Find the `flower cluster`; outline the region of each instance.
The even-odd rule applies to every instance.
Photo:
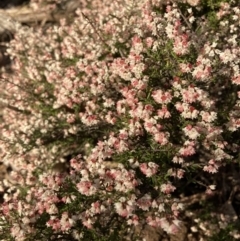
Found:
[[[239,133],[240,76],[239,71],[240,53],[237,38],[239,28],[240,10],[235,2],[221,4],[206,16],[200,1],[163,1],[159,0],[89,1],[81,0],[82,6],[70,27],[65,20],[61,20],[60,25],[43,30],[34,30],[30,28],[20,28],[7,48],[12,60],[13,75],[3,71],[0,84],[0,101],[3,106],[2,113],[0,149],[1,162],[12,168],[11,177],[2,184],[6,190],[1,208],[0,230],[7,230],[5,240],[51,240],[55,238],[63,240],[92,240],[96,237],[114,238],[117,230],[121,241],[129,227],[144,223],[163,230],[168,233],[176,233],[180,227],[180,213],[184,208],[180,199],[182,190],[180,184],[188,181],[187,175],[200,174],[210,176],[209,182],[205,184],[207,193],[216,180],[211,175],[217,172],[228,163],[236,163],[240,144],[236,137]]]

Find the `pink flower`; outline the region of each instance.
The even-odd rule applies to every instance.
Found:
[[[146,88],[146,84],[142,81],[141,80],[133,79],[131,82],[132,86],[137,89],[140,90],[144,90]]]
[[[132,214],[131,218],[130,216],[127,222],[128,225],[132,225],[137,226],[139,223],[139,217],[138,216],[134,214],[133,216]]]
[[[180,164],[184,163],[184,159],[183,158],[178,156],[174,156],[174,158],[172,160],[173,163],[177,163]]]
[[[157,122],[157,120],[153,118],[148,118],[150,119],[145,119],[144,126],[146,131],[151,132],[149,133],[153,133],[157,131],[157,126],[156,128]]]
[[[200,0],[187,0],[188,3],[192,6],[197,6],[199,4]]]
[[[210,123],[216,120],[217,118],[217,113],[212,111],[210,112],[205,111],[201,111],[200,114],[202,116],[202,120],[205,122]]]
[[[152,204],[152,200],[151,202],[152,199],[150,195],[146,194],[143,196],[143,197],[137,200],[137,204],[139,208],[145,211],[148,211]]]
[[[93,221],[89,218],[85,218],[87,219],[83,219],[82,224],[89,229],[92,229],[93,228],[92,223],[93,225]]]
[[[180,228],[176,225],[173,223],[172,224],[164,229],[164,231],[165,231],[169,234],[177,234],[178,233]]]
[[[240,75],[236,75],[238,76],[234,76],[232,79],[232,82],[237,85],[240,85]]]
[[[175,191],[176,187],[175,187],[170,183],[166,183],[168,184],[163,184],[160,186],[161,192],[165,193],[166,194],[170,194],[170,193]]]
[[[204,166],[203,170],[210,173],[217,173],[218,171],[219,166],[217,162],[216,164],[216,161],[212,159],[208,162],[209,165]]]
[[[162,119],[167,119],[171,117],[171,114],[168,110],[166,106],[163,106],[162,109],[160,109],[157,111],[158,115],[159,118]]]
[[[181,63],[179,64],[180,70],[184,73],[190,73],[192,68],[192,65],[190,64]]]
[[[12,237],[18,239],[16,240],[24,241],[25,239],[25,237],[24,230],[20,228],[21,227],[17,224],[13,224],[13,226],[11,228],[11,235]]]
[[[151,162],[147,163],[143,163],[139,165],[140,169],[142,172],[143,173],[148,177],[150,177],[155,174],[157,173],[158,169],[159,166],[155,163]]]
[[[82,181],[78,183],[77,186],[79,192],[84,195],[89,196],[93,195],[95,194],[97,190],[96,187],[93,186],[92,182],[88,181]]]
[[[168,143],[168,139],[167,136],[168,138],[168,133],[160,132],[156,132],[158,133],[154,133],[154,140],[159,143],[161,144],[159,145],[166,145]]]
[[[61,229],[60,219],[59,221],[59,219],[52,216],[51,216],[50,220],[47,222],[47,226],[50,227],[52,227],[53,230],[57,231]]]
[[[181,209],[182,211],[183,209],[183,204],[174,202],[171,207],[171,211],[172,210],[174,216],[177,217],[179,214]],[[173,223],[177,224],[179,222],[176,221]]]
[[[192,127],[192,125],[188,125],[184,128],[183,129],[183,130],[186,136],[187,136],[191,139],[193,140],[197,139],[200,135],[196,128]]]
[[[217,173],[218,171],[218,167],[214,165],[207,165],[209,166],[204,166],[203,169],[203,171],[211,173]]]
[[[201,101],[203,95],[202,91],[198,88],[194,87],[189,86],[191,87],[186,88],[188,89],[183,89],[181,90],[182,98],[185,103],[192,103],[197,101]]]
[[[147,38],[146,39],[146,43],[148,48],[151,48],[153,44],[154,41],[153,38],[149,37]]]
[[[148,216],[146,220],[147,224],[153,227],[158,227],[158,225],[157,221],[150,216]]]
[[[184,176],[185,171],[182,169],[177,168],[175,169],[172,168],[168,170],[168,174],[171,176],[176,177],[179,179],[182,179]]]
[[[128,210],[123,207],[123,204],[117,203],[115,205],[116,211],[120,216],[124,217],[128,217],[129,215],[129,214]]]
[[[172,97],[171,93],[166,91],[167,92],[163,92],[162,90],[155,90],[157,91],[153,91],[152,96],[157,103],[162,104],[167,104],[171,102],[172,98]]]
[[[188,40],[188,36],[185,34],[180,34],[182,35],[178,35],[174,36],[174,49],[173,47],[174,52],[178,55],[183,55],[187,53],[188,53],[189,49],[190,43]]]
[[[67,123],[73,123],[75,120],[75,115],[71,114],[68,114],[67,117]]]
[[[58,210],[56,205],[54,204],[49,205],[51,206],[47,205],[46,208],[46,212],[50,214],[54,214],[58,213]]]
[[[69,214],[67,212],[63,212],[65,213],[62,213],[62,216],[60,220],[61,230],[64,232],[70,229],[74,224],[74,223],[73,219],[69,218]]]
[[[195,154],[196,152],[194,146],[195,146],[195,142],[191,141],[185,141],[184,145],[181,149],[180,147],[179,153],[180,155],[185,156],[190,156]]]
[[[178,102],[175,105],[176,109],[181,113],[181,116],[187,119],[196,119],[198,117],[199,111],[197,110],[192,106],[186,103],[182,103]]]

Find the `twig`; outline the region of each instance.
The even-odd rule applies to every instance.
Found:
[[[91,21],[88,16],[86,16],[82,11],[82,16],[83,14],[84,18],[86,18],[89,23],[94,30],[98,36],[102,43],[110,49],[112,49],[110,47],[102,37],[99,33],[99,32]]]
[[[0,10],[0,35],[6,32],[14,33],[16,31],[15,26],[16,28],[16,22],[28,24],[35,23],[56,22],[63,18],[67,18],[69,15],[69,13],[75,13],[76,9],[80,7],[81,4],[80,1],[74,0],[69,0],[65,5],[61,7],[65,10],[59,9],[40,9],[36,11],[31,8],[26,6],[7,9],[5,10]]]
[[[205,193],[200,193],[196,194],[186,197],[181,198],[180,201],[182,203],[186,205],[184,206],[191,206],[193,204],[201,202],[211,198],[217,194],[217,192],[214,192],[213,195],[210,195],[204,192]]]

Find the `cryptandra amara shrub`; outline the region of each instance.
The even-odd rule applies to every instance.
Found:
[[[81,0],[82,7],[77,12],[78,16],[70,26],[62,19],[60,26],[49,27],[46,31],[20,27],[8,47],[8,52],[11,57],[14,74],[2,73],[0,99],[2,106],[0,152],[1,162],[12,168],[10,180],[3,183],[7,189],[1,206],[0,233],[2,240],[122,240],[129,235],[134,225],[145,224],[162,229],[168,233],[178,233],[181,222],[181,213],[184,208],[180,198],[195,175],[204,176],[202,183],[209,195],[214,192],[217,174],[221,167],[239,161],[240,94],[239,55],[239,7],[235,1],[203,1],[119,0],[115,1]]]

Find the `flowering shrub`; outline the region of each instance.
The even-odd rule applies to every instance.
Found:
[[[180,198],[189,182],[195,182],[197,172],[208,194],[212,193],[217,183],[215,174],[224,166],[239,162],[239,109],[240,105],[239,42],[238,38],[240,9],[235,2],[215,1],[162,1],[148,0],[134,1],[130,0],[120,1],[82,1],[82,8],[77,11],[78,16],[70,27],[62,20],[60,26],[51,27],[45,31],[21,27],[9,45],[8,52],[12,59],[14,75],[2,73],[0,99],[3,106],[1,128],[1,161],[12,168],[10,180],[3,183],[7,189],[1,209],[1,236],[5,240],[124,240],[131,232],[130,227],[145,223],[169,233],[178,233],[181,221],[180,214],[184,208]]]

